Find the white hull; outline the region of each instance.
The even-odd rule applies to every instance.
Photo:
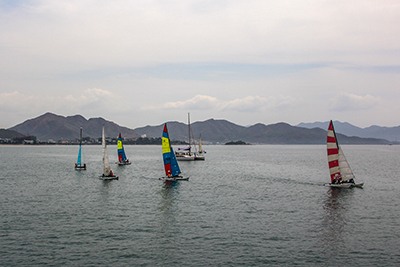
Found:
[[[195,160],[205,160],[205,156],[201,156],[197,155],[195,156]]]
[[[186,155],[180,156],[176,155],[176,159],[179,161],[191,161],[195,160],[195,157],[193,156]]]

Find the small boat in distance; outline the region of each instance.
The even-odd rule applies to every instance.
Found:
[[[341,188],[362,187],[364,183],[360,183],[356,184],[354,180],[355,177],[351,169],[343,152],[338,143],[332,120],[331,120],[328,128],[327,137],[327,152],[329,168],[330,172],[331,182],[325,185],[328,186],[337,188]]]
[[[201,135],[200,133],[199,140],[199,154],[205,154],[206,152],[206,151],[202,149]]]
[[[77,161],[75,164],[75,170],[86,170],[86,164],[83,164],[83,166],[81,161],[82,155],[81,146],[82,144],[82,127],[80,128],[80,132],[79,149]]]
[[[201,134],[200,133],[199,140],[199,151],[196,151],[195,156],[195,160],[205,160],[205,155],[203,155],[207,152],[202,150],[201,138]]]
[[[205,156],[203,154],[199,154],[197,151],[196,145],[194,140],[193,133],[191,129],[190,120],[190,113],[188,113],[188,143],[189,145],[185,147],[179,148],[175,155],[178,161],[186,161],[201,160],[205,160]],[[191,152],[192,147],[191,146],[191,140],[193,140],[195,152]]]
[[[170,144],[170,141],[167,128],[167,124],[165,122],[164,128],[162,134],[162,150],[164,167],[166,175],[166,177],[164,178],[159,178],[167,182],[169,181],[188,180],[189,178],[190,177],[185,178],[180,175],[181,173],[175,154]]]
[[[126,156],[122,142],[122,139],[121,134],[120,132],[117,140],[117,148],[118,158],[118,162],[115,163],[119,165],[119,166],[128,165],[132,164]]]
[[[99,178],[103,180],[113,180],[118,179],[118,176],[115,176],[110,168],[110,165],[108,156],[106,143],[105,136],[105,131],[104,126],[103,124],[102,135],[102,141],[103,159],[103,173]]]

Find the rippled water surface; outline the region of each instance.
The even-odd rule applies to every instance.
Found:
[[[325,146],[207,146],[206,161],[179,162],[184,176],[190,176],[190,180],[168,185],[157,179],[163,175],[163,166],[160,146],[126,146],[125,150],[133,165],[112,168],[121,179],[105,183],[97,178],[102,173],[101,146],[83,146],[83,161],[89,166],[87,171],[75,171],[73,167],[77,157],[78,146],[0,146],[0,181],[0,265],[8,266],[191,266],[397,266],[400,261],[399,177],[400,165],[400,146],[343,146],[344,151],[356,175],[356,181],[365,182],[364,189],[333,190],[323,186],[329,179]],[[116,148],[109,145],[110,162],[116,161]]]

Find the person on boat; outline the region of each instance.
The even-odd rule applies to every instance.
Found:
[[[109,176],[111,177],[114,177],[113,171],[111,169],[110,172]]]
[[[332,184],[340,184],[342,183],[342,179],[340,174],[336,174],[338,175],[335,175],[333,179]]]
[[[77,163],[75,163],[75,168],[77,168]]]

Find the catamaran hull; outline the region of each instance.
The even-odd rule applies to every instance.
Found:
[[[191,161],[195,160],[195,157],[191,156],[186,156],[186,155],[184,156],[176,156],[176,159],[179,161]]]
[[[189,179],[189,177],[162,177],[164,178],[159,178],[159,180],[164,180],[166,182],[181,181],[188,181]]]
[[[195,159],[193,160],[203,160],[204,161],[205,160],[205,156],[195,156]]]
[[[117,180],[120,178],[117,176],[99,176],[99,179],[104,180]]]
[[[358,184],[354,184],[351,186],[355,187],[362,188],[364,184],[365,183],[360,183]]]
[[[119,165],[120,166],[129,165],[132,163],[130,162],[117,162],[115,163]]]
[[[336,188],[351,188],[352,186],[352,184],[348,183],[337,184],[333,184],[329,183],[330,184],[326,184],[324,185],[329,187]]]
[[[86,166],[75,166],[75,170],[86,170]]]
[[[334,184],[328,183],[330,184],[325,184],[325,186],[327,186],[337,188],[350,188],[354,187],[363,188],[361,187],[365,184],[363,183],[357,183],[359,184],[352,183],[348,183]]]

